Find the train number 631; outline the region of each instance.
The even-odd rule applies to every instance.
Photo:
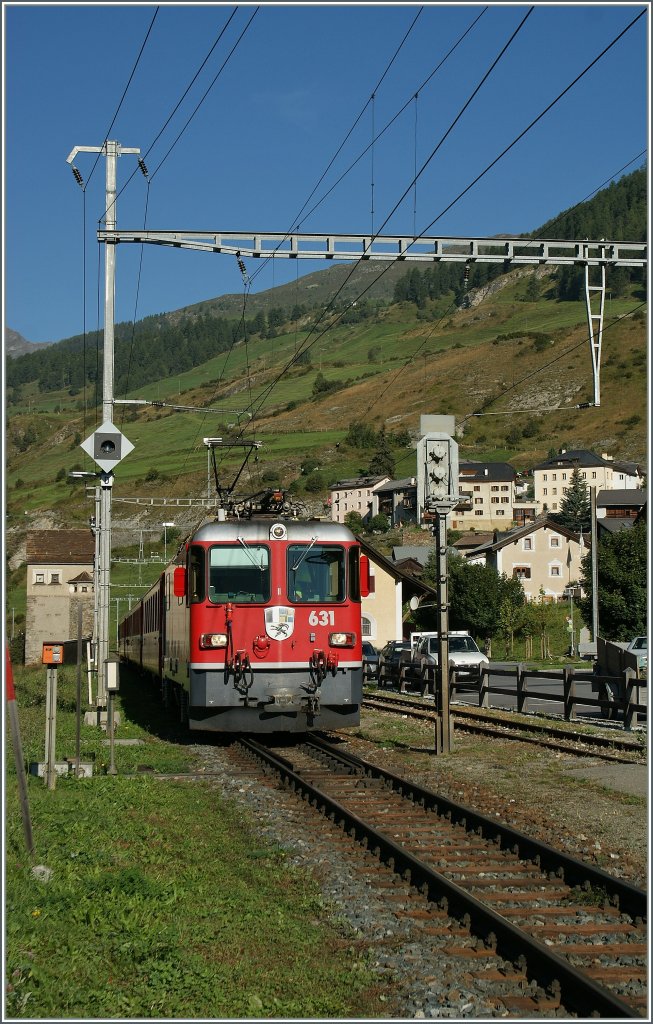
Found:
[[[309,615],[309,624],[312,626],[318,625],[325,626],[329,625],[333,626],[335,623],[335,617],[333,609],[329,611],[325,610],[317,611],[313,610]]]

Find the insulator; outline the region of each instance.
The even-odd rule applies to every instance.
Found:
[[[147,178],[148,176],[148,171],[147,167],[145,163],[142,159],[139,159],[138,162],[139,167],[143,175]]]
[[[83,178],[80,171],[72,164],[72,171],[76,181],[81,187],[83,184]]]

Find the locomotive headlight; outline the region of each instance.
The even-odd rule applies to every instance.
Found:
[[[283,540],[287,539],[287,531],[285,525],[282,523],[276,523],[271,526],[270,531],[270,538],[273,540]]]
[[[221,633],[215,633],[213,634],[201,634],[199,640],[200,649],[208,649],[225,648],[227,645],[227,634]]]
[[[340,632],[338,633],[331,633],[329,636],[329,643],[331,646],[342,647],[354,647],[356,641],[356,637],[354,633],[344,632]]]

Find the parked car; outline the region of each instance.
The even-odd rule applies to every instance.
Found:
[[[449,668],[455,668],[457,681],[461,682],[471,679],[475,681],[479,678],[481,667],[489,667],[489,661],[486,655],[482,653],[471,636],[465,632],[456,631],[449,633]],[[418,648],[413,663],[414,671],[420,674],[426,664],[434,666],[438,664],[438,651],[439,641],[437,636],[424,639]]]
[[[391,641],[382,648],[380,653],[379,664],[379,675],[386,683],[391,679],[396,680],[398,673],[399,656],[405,651],[411,652],[411,645],[409,641]]]
[[[634,637],[626,647],[626,651],[637,654],[637,659],[638,671],[640,674],[647,675],[647,636]]]
[[[362,646],[363,676],[363,680],[378,679],[379,673],[379,663],[380,657],[378,652],[369,641],[363,641]]]

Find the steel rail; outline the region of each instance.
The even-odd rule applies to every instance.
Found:
[[[535,839],[516,829],[403,778],[353,755],[335,750],[331,745],[315,736],[311,736],[309,743],[349,764],[351,768],[383,778],[394,790],[453,822],[499,844],[500,848],[508,849],[523,859],[531,860],[544,871],[550,871],[569,885],[589,886],[603,889],[621,911],[630,915],[634,920],[647,918],[647,893],[607,872]]]
[[[597,746],[602,748],[613,745],[613,741],[607,737],[594,738],[575,733],[566,734],[561,730],[550,730],[526,723],[498,722],[484,722],[479,715],[473,720],[467,720],[465,712],[452,703],[451,713],[455,720],[456,726],[464,730],[496,738],[506,738],[581,757],[595,756],[607,761],[625,764],[635,764],[644,762],[607,753],[602,750],[582,750],[545,738],[545,733],[565,739],[569,743],[585,743],[588,747]],[[362,707],[399,712],[421,720],[432,721],[435,715],[430,708],[420,706],[408,701],[404,702],[390,698],[385,701],[381,696],[369,695],[363,698]],[[646,755],[645,747],[632,744],[623,744],[619,748]],[[519,730],[540,734],[538,736],[528,736],[518,735]]]
[[[279,757],[257,741],[242,738],[239,743],[260,762],[273,770],[292,791],[301,793],[327,817],[346,831],[352,839],[362,843],[408,883],[417,889],[431,902],[436,902],[449,914],[464,921],[473,933],[479,936],[503,958],[522,965],[526,953],[525,976],[550,992],[559,989],[561,1001],[566,1008],[582,1015],[597,1013],[608,1018],[629,1019],[640,1017],[629,1005],[589,978],[543,944],[505,919],[454,882],[424,863],[294,771],[287,759]],[[393,786],[405,786],[442,802],[437,796],[350,755],[345,755],[316,742],[315,747],[352,769],[358,764],[363,774],[373,774],[393,782]],[[474,813],[465,808],[469,820],[474,819]],[[479,821],[490,821],[478,815]]]

